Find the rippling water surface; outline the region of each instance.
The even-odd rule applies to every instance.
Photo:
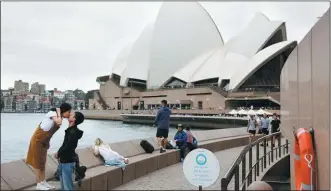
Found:
[[[30,139],[37,126],[43,118],[44,114],[13,114],[1,113],[1,163],[2,163],[25,158],[29,145]],[[78,127],[85,132],[78,145],[79,148],[88,146],[94,143],[95,138],[99,137],[106,142],[115,142],[148,137],[154,137],[156,132],[155,127],[140,125],[123,124],[123,122],[98,120],[86,120]],[[64,131],[68,126],[68,121],[64,120],[60,130],[58,130],[51,140],[51,144],[49,152],[55,152],[62,144],[64,137]],[[170,133],[174,133],[176,129],[170,129]]]

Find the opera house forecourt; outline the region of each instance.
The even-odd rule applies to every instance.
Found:
[[[94,99],[89,100],[89,109],[94,110],[102,109],[123,110],[138,110],[153,109],[160,105],[161,100],[166,99],[169,105],[183,110],[219,110],[243,107],[249,107],[253,104],[255,108],[265,107],[271,110],[280,110],[280,74],[284,64],[290,54],[297,45],[296,41],[287,41],[286,24],[281,21],[272,21],[262,14],[258,12],[246,27],[235,36],[226,42],[223,41],[221,34],[208,12],[197,2],[164,2],[154,23],[148,24],[134,43],[128,45],[119,53],[111,71],[105,76],[98,77],[97,81],[100,85],[100,90],[95,93]]]

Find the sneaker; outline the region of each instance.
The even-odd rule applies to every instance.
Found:
[[[166,152],[166,150],[162,148],[160,149],[160,153],[162,153]]]
[[[184,160],[184,158],[181,158],[180,160],[181,164]]]
[[[55,189],[55,187],[49,184],[44,180],[42,183],[44,186],[50,189]]]
[[[49,190],[51,189],[47,187],[42,183],[38,183],[36,187],[36,190]]]

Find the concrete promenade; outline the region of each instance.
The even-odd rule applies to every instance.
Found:
[[[195,190],[199,189],[190,184],[186,179],[184,175],[183,168],[183,162],[175,164],[139,178],[118,187],[114,190]],[[214,153],[219,160],[220,168],[220,174],[218,179],[215,184],[203,190],[221,190],[221,178],[224,176],[245,146],[241,146],[220,151]],[[256,149],[252,149],[252,164],[256,163]],[[246,173],[250,172],[249,171],[249,164],[248,155],[247,153],[246,164]],[[229,186],[229,190],[234,190],[234,182],[233,178]],[[263,156],[263,147],[260,147],[260,157]],[[240,166],[240,182],[242,174],[241,165]],[[271,151],[270,144],[267,148],[267,152]],[[283,139],[281,144],[285,144],[285,139]],[[276,153],[274,153],[274,158],[276,162]],[[253,174],[253,182],[254,180],[254,172]],[[260,170],[261,173],[261,167]]]

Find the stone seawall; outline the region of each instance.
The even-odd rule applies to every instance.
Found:
[[[193,127],[203,129],[217,129],[236,128],[240,127],[247,126],[247,119],[245,118],[230,117],[208,116],[195,116],[175,115],[171,115],[170,120],[170,124],[171,126],[175,126],[179,124],[188,124],[192,126]],[[136,124],[143,124],[154,125],[155,115],[130,114],[121,114],[123,122],[123,123]]]
[[[153,154],[146,154],[140,146],[140,139],[120,142],[110,144],[111,148],[123,156],[129,158],[130,163],[124,171],[117,167],[104,167],[101,159],[93,155],[92,147],[80,149],[75,150],[79,156],[81,165],[87,166],[88,170],[80,188],[77,187],[77,182],[75,182],[76,189],[83,190],[110,190],[135,179],[168,166],[180,162],[179,150],[168,150],[164,153],[159,153],[157,143],[155,138],[146,138],[156,149]],[[224,129],[193,132],[199,142],[199,147],[207,149],[214,152],[248,144],[248,136],[246,132],[246,128],[238,128],[234,129]],[[24,189],[29,190],[35,190],[35,179],[34,172],[31,167],[27,165],[23,159],[11,162],[1,164],[1,190],[20,190]],[[53,176],[57,168],[58,164],[52,153],[47,156],[46,175],[47,180],[50,180]],[[49,181],[59,189],[60,187],[60,182],[56,181]],[[168,137],[172,139],[173,135]]]
[[[242,127],[247,125],[247,118],[230,117],[208,116],[191,116],[179,115],[173,114],[175,115],[171,115],[171,126],[175,126],[179,124],[188,124],[195,128],[206,129],[214,129],[233,128]],[[155,115],[151,114],[122,114],[121,111],[111,110],[113,111],[95,110],[82,110],[81,112],[84,114],[86,119],[105,120],[123,121],[123,123],[153,125],[154,123]]]

